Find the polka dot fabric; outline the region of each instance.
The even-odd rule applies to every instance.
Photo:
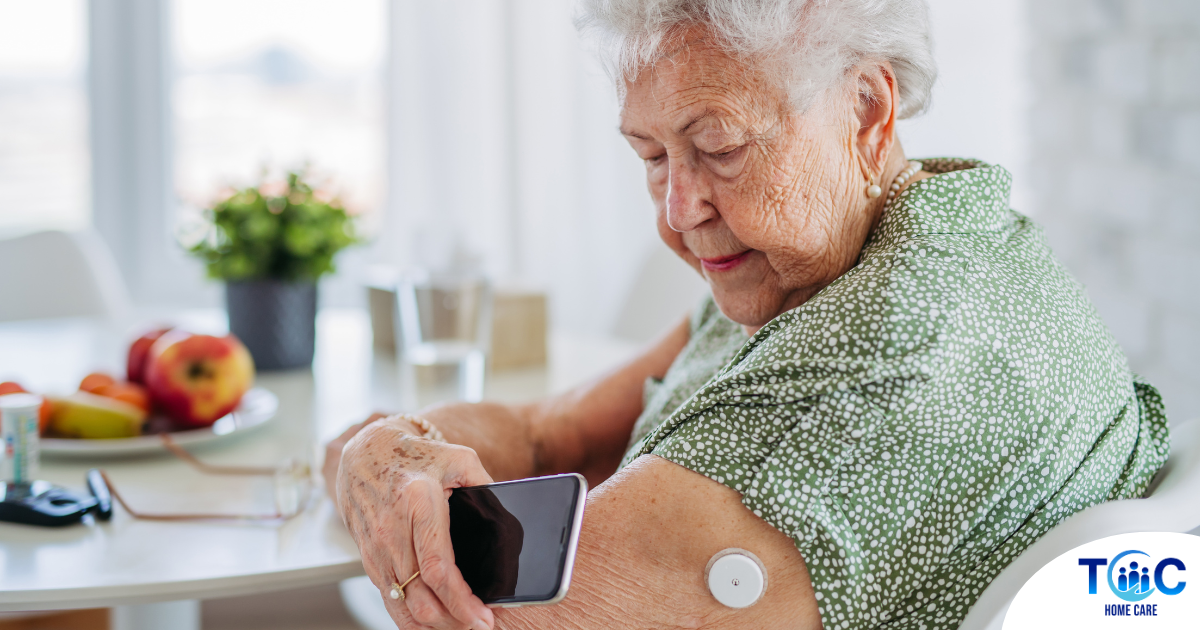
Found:
[[[746,507],[794,540],[808,566],[825,628],[955,629],[990,581],[1025,548],[1067,516],[1103,501],[1140,496],[1168,454],[1167,422],[1158,392],[1131,374],[1124,356],[1079,286],[1052,256],[1037,225],[1007,208],[1010,176],[1003,168],[963,159],[925,160],[923,169],[937,175],[912,184],[890,203],[855,267],[801,306],[776,318],[754,335],[720,368],[685,380],[672,372],[694,372],[681,354],[663,383],[702,383],[678,408],[648,408],[636,426],[647,433],[627,453],[625,463],[645,454],[659,455],[739,491]],[[697,346],[723,348],[716,338],[696,342]]]
[[[724,317],[712,299],[708,296],[691,317],[688,343],[675,360],[663,379],[647,378],[645,382],[643,412],[632,430],[630,446],[639,441],[660,424],[667,414],[676,409],[736,355],[748,338],[741,326]]]

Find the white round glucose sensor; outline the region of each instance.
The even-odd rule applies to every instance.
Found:
[[[736,608],[749,607],[759,600],[765,591],[767,583],[767,575],[765,567],[753,553],[741,549],[731,548],[722,551],[713,556],[706,568],[706,581],[710,591],[716,600],[727,607]]]

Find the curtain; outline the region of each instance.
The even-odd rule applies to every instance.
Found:
[[[390,201],[376,257],[391,264],[435,267],[476,264],[499,282],[537,286],[550,294],[552,326],[596,333],[611,331],[623,300],[640,268],[659,245],[642,164],[618,132],[617,101],[610,80],[582,45],[572,25],[572,3],[559,0],[459,0],[435,3],[399,0],[392,5],[389,80]]]

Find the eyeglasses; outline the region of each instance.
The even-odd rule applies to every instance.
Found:
[[[168,451],[204,474],[242,476],[272,476],[276,512],[272,514],[189,513],[170,514],[145,512],[133,509],[118,491],[115,485],[103,470],[97,471],[103,479],[113,499],[135,518],[160,521],[219,520],[265,521],[291,519],[304,511],[311,498],[314,484],[311,466],[305,461],[289,458],[276,467],[234,466],[213,465],[201,461],[180,446],[165,432],[160,437]]]

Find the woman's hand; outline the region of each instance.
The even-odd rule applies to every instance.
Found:
[[[325,455],[322,470],[326,490],[331,499],[337,504],[336,482],[343,449],[348,442],[364,428],[368,425],[387,416],[387,414],[375,412],[363,422],[353,425],[325,446]]]
[[[383,595],[384,604],[400,628],[491,629],[494,623],[493,613],[471,591],[455,564],[449,529],[448,498],[452,488],[492,483],[473,449],[418,437],[416,427],[399,416],[360,424],[341,451],[340,466],[336,466],[336,502],[343,519],[359,547],[365,571]],[[388,597],[394,583],[401,584],[420,569],[420,576],[405,587],[403,600]]]

